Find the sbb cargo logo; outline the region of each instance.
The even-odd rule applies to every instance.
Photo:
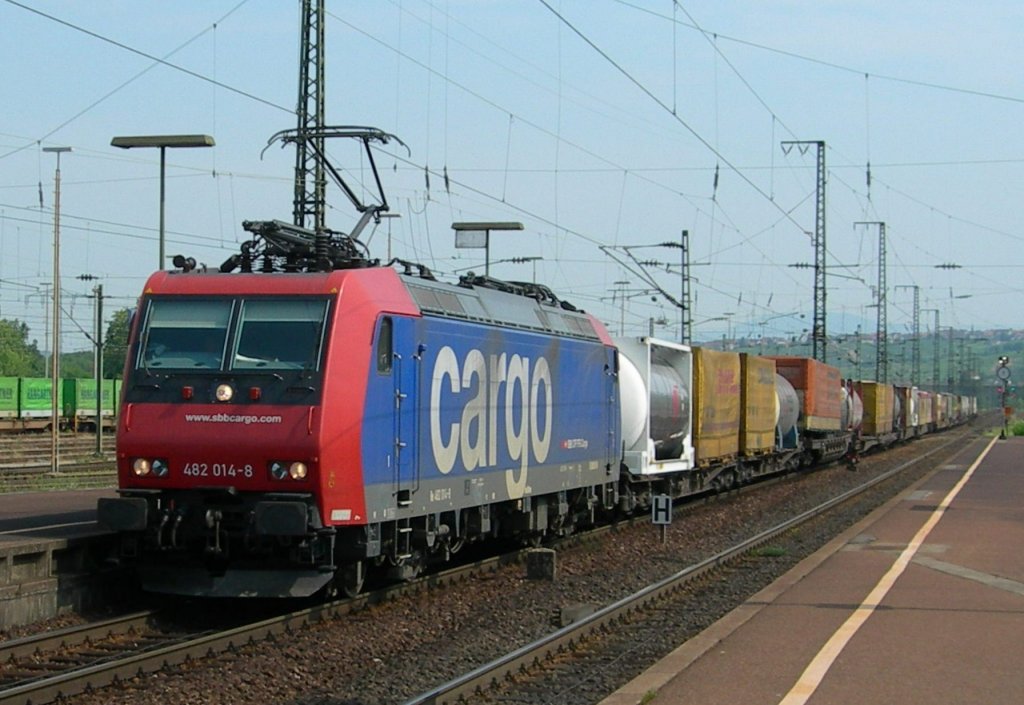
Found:
[[[534,361],[518,354],[503,353],[486,356],[478,349],[469,350],[462,361],[451,347],[445,346],[439,352],[433,367],[430,403],[430,431],[433,456],[440,473],[449,474],[458,462],[464,470],[499,466],[499,443],[504,440],[503,448],[511,462],[519,465],[504,470],[509,498],[518,499],[525,495],[529,462],[543,463],[548,455],[551,438],[553,405],[551,371],[548,361],[542,356]],[[453,405],[459,420],[446,422],[441,417],[442,407],[450,417]],[[498,429],[500,419],[504,428]]]

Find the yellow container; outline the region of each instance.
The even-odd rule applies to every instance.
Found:
[[[894,396],[894,389],[892,385],[876,382],[864,381],[857,384],[862,400],[864,408],[864,414],[862,428],[863,435],[876,436],[892,432],[893,428]]]
[[[773,360],[768,359],[745,353],[740,354],[742,382],[741,388],[740,452],[744,455],[755,455],[773,450],[775,445],[775,431],[778,420],[778,413],[775,383],[776,368]]]
[[[739,451],[741,392],[741,376],[740,357],[738,353],[720,352],[703,348],[694,348],[694,445],[698,464],[708,464],[714,461],[736,457]]]

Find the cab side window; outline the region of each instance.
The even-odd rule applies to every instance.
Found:
[[[393,347],[393,319],[389,317],[384,317],[381,321],[377,338],[376,353],[376,360],[377,372],[380,374],[390,374],[392,369]]]

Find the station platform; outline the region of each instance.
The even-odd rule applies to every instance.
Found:
[[[1024,438],[979,439],[935,472],[855,525],[769,586],[606,699],[600,705],[631,705],[635,703],[780,705],[949,704],[1004,704],[1024,701]]]
[[[108,557],[116,554],[115,537],[97,526],[95,520],[95,505],[100,496],[114,496],[113,490],[86,490],[80,491],[0,494],[0,630],[15,626],[52,618],[64,613],[103,604],[116,590],[117,569],[105,564]]]

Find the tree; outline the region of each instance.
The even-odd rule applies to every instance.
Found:
[[[115,312],[108,325],[104,340],[103,377],[108,378],[120,378],[124,367],[128,338],[130,331],[130,316],[132,309],[125,308]]]
[[[43,356],[39,351],[35,341],[28,343],[28,325],[16,320],[0,319],[0,375],[12,377],[35,377],[44,376],[45,368],[45,361]]]
[[[76,352],[61,353],[60,377],[65,379],[69,378],[90,379],[94,377],[94,351],[76,351]]]

